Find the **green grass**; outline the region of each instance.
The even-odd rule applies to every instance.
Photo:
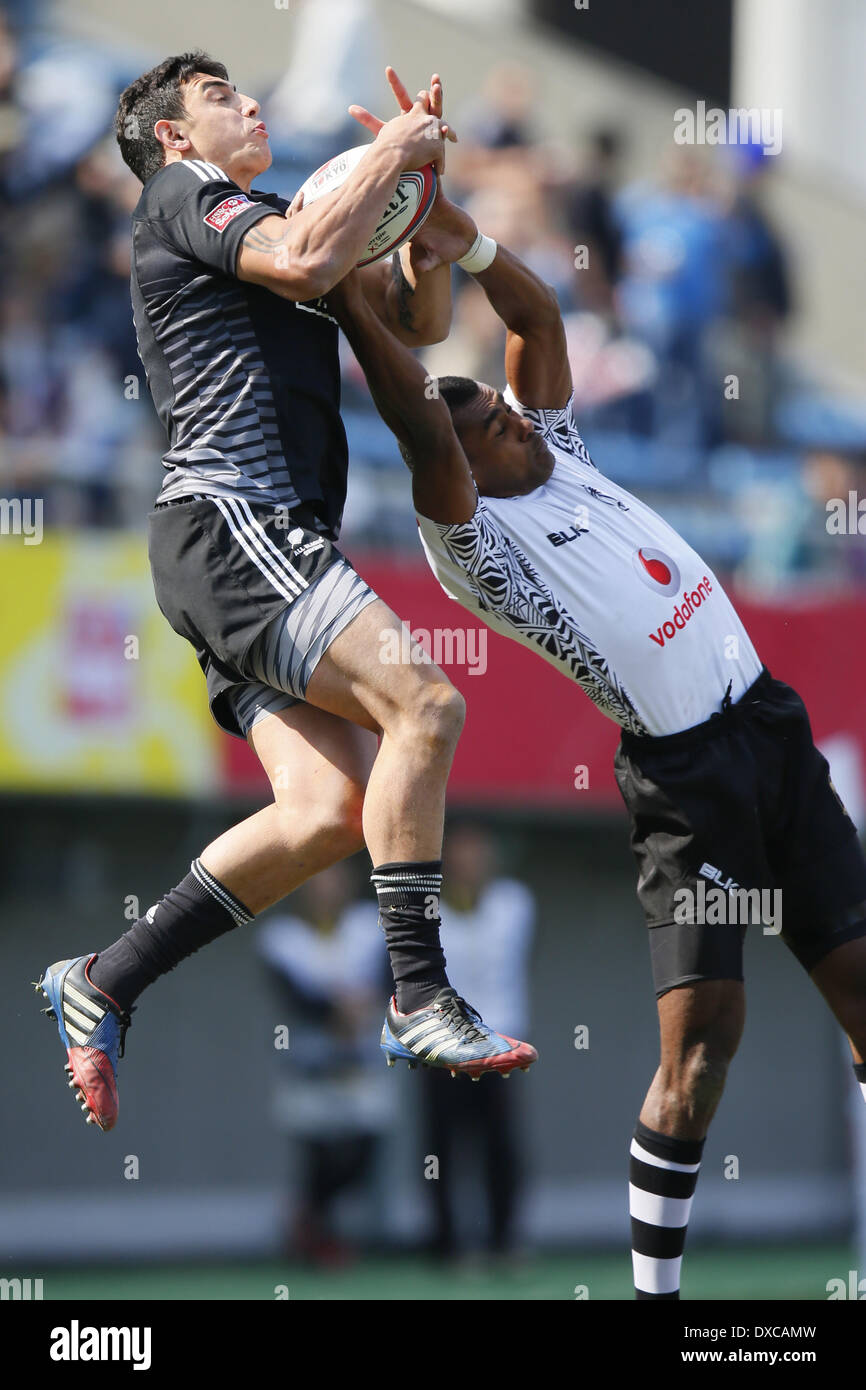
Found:
[[[291,1262],[274,1261],[162,1266],[58,1268],[42,1271],[45,1300],[274,1300],[276,1286],[287,1286],[291,1300],[407,1301],[573,1300],[575,1285],[587,1285],[590,1300],[631,1300],[630,1262],[627,1254],[575,1253],[534,1255],[510,1269],[466,1265],[436,1266],[418,1256],[366,1257],[339,1271],[314,1270]],[[799,1247],[699,1249],[687,1255],[684,1265],[683,1298],[691,1300],[825,1300],[827,1279],[845,1274],[857,1262],[844,1244]]]

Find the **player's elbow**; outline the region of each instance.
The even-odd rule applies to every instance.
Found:
[[[285,244],[279,247],[272,264],[267,270],[266,284],[277,293],[286,298],[301,302],[318,298],[326,294],[341,279],[341,273],[324,252],[309,250],[296,250]]]
[[[426,469],[433,469],[453,451],[456,442],[448,408],[438,402],[427,402],[429,411],[422,420],[415,416],[404,422],[401,443],[401,452],[410,469],[420,466]]]
[[[345,278],[353,268],[353,263],[347,263],[345,255],[334,255],[325,248],[306,256],[302,263],[302,271],[310,287],[310,297],[324,296]]]
[[[532,298],[531,315],[533,324],[538,325],[551,326],[560,321],[561,317],[561,311],[556,291],[552,285],[540,283],[537,295]]]
[[[552,286],[540,283],[533,294],[512,307],[508,314],[502,314],[509,330],[527,339],[543,339],[548,342],[552,334],[561,334],[563,330],[561,311],[556,293]]]
[[[415,312],[402,314],[395,310],[391,304],[387,304],[385,323],[390,332],[400,343],[414,349],[430,346],[443,342],[448,338],[451,326],[451,307],[450,302],[446,305],[428,309],[423,313]]]
[[[286,281],[292,285],[293,291],[292,297],[299,300],[315,299],[324,296],[341,278],[328,258],[320,256],[312,256],[301,259],[287,274]]]
[[[449,336],[451,325],[450,301],[447,308],[430,315],[428,319],[420,324],[417,331],[415,341],[417,346],[422,347],[431,346],[445,341]]]

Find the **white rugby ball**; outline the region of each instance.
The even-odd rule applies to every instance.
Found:
[[[421,169],[404,172],[367,248],[367,255],[358,262],[358,266],[369,265],[391,254],[417,233],[431,211],[436,192],[437,176],[431,163]],[[372,145],[368,144],[347,150],[329,160],[313,173],[302,186],[305,206],[340,187],[368,152]]]

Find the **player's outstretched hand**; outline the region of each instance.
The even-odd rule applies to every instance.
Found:
[[[361,124],[376,132],[377,141],[392,142],[399,146],[403,155],[403,170],[420,169],[431,163],[438,172],[444,163],[444,142],[439,121],[430,115],[427,109],[428,94],[424,91],[420,93],[409,111],[382,124],[364,108],[353,106],[348,110]]]
[[[458,138],[453,128],[443,118],[444,89],[440,75],[435,73],[431,76],[431,82],[429,90],[430,106],[429,104],[430,114],[442,121],[442,127],[443,135],[450,141],[456,143]],[[389,82],[392,75],[397,82],[398,80],[395,73],[390,68],[385,71],[389,74]]]
[[[434,152],[429,143],[424,153],[428,156],[419,164],[407,165],[406,168],[417,167],[432,161],[440,178],[444,175],[444,139],[456,141],[456,135],[449,125],[442,120],[443,90],[441,79],[438,74],[433,74],[429,91],[425,89],[419,92],[414,102],[393,68],[388,66],[386,70],[386,76],[402,115],[411,115],[419,101],[431,120],[426,129],[426,138],[437,147]],[[351,116],[377,137],[386,124],[397,128],[398,117],[392,122],[385,122],[363,107],[353,104],[348,109]]]

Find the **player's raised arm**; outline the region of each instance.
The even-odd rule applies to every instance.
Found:
[[[475,275],[492,306],[507,328],[505,357],[506,377],[516,398],[526,407],[548,409],[566,405],[573,391],[564,327],[555,292],[508,249],[500,245],[489,267]]]
[[[414,243],[410,242],[394,253],[390,259],[362,268],[359,272],[366,297],[381,320],[400,342],[412,347],[420,347],[444,341],[450,330],[451,310],[450,266],[444,264],[430,270],[418,270],[413,251]]]
[[[518,400],[527,407],[548,409],[566,405],[573,391],[561,314],[554,290],[542,280],[511,251],[480,236],[472,218],[456,205],[442,198],[437,209],[437,219],[424,225],[416,239],[416,263],[421,270],[444,261],[460,263],[478,281],[495,311],[507,328],[505,364],[508,382]],[[476,270],[472,265],[486,262],[485,247],[496,252],[484,269]]]
[[[353,271],[329,296],[329,305],[345,333],[366,376],[373,398],[382,418],[396,436],[413,477],[413,501],[418,514],[446,525],[470,520],[476,509],[477,495],[468,462],[453,427],[447,405],[432,391],[422,364],[385,327],[367,301],[358,271]]]
[[[427,112],[425,101],[418,99],[408,111],[383,124],[364,159],[338,189],[292,215],[275,214],[261,219],[245,234],[237,258],[237,278],[261,285],[291,300],[303,300],[326,294],[360,259],[404,170],[422,167],[441,158],[443,139],[439,122]]]
[[[451,300],[450,267],[447,263],[427,265],[412,240],[394,254],[389,262],[384,261],[362,268],[361,275],[365,294],[379,317],[399,340],[412,348],[443,341],[448,336],[451,320]],[[444,86],[438,73],[433,73],[427,94],[418,93],[430,115],[441,122],[442,135],[450,141],[457,141],[452,126],[443,121]],[[386,68],[386,76],[399,106],[404,113],[412,108],[412,99],[392,67]],[[384,123],[358,108],[353,108],[361,122],[376,136]],[[433,207],[427,221],[433,228],[437,225],[439,204],[442,200],[442,182],[439,178]]]

